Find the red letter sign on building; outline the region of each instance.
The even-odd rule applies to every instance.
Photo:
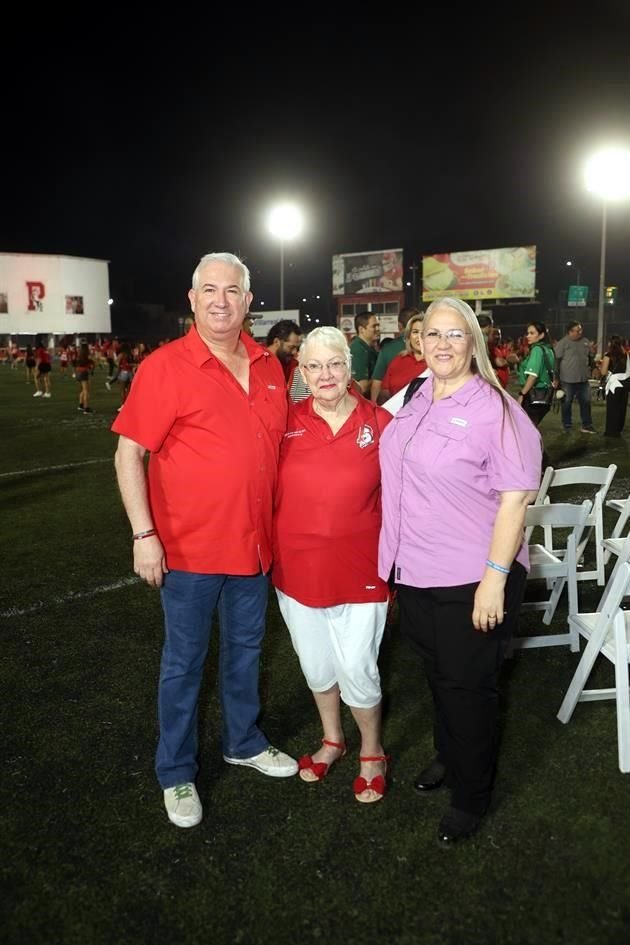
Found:
[[[27,281],[26,283],[28,295],[28,311],[43,311],[43,306],[42,301],[45,296],[45,287],[43,283],[39,281]]]

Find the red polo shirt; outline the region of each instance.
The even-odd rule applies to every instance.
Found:
[[[347,603],[380,602],[387,600],[387,585],[377,576],[377,551],[381,519],[380,476],[378,449],[381,432],[392,419],[390,413],[354,393],[358,406],[335,436],[325,421],[314,412],[312,397],[290,407],[288,428],[282,444],[274,523],[274,565],[271,579],[277,588],[308,607],[327,607]]]
[[[426,362],[423,360],[416,360],[412,354],[399,354],[392,359],[389,364],[382,380],[382,390],[388,391],[391,397],[426,370]]]
[[[280,443],[286,428],[287,403],[283,373],[279,361],[242,331],[240,336],[250,360],[250,389],[248,395],[229,371],[213,356],[193,325],[187,335],[160,348],[142,362],[134,378],[128,398],[111,429],[144,446],[150,453],[148,480],[151,509],[169,568],[188,572],[245,575],[269,570],[271,562],[271,519]]]

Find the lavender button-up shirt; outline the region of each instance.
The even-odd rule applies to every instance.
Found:
[[[502,491],[537,491],[540,481],[542,449],[540,434],[516,401],[504,402],[493,388],[476,375],[452,395],[433,403],[433,379],[429,378],[405,407],[401,408],[382,435],[380,443],[383,519],[379,545],[379,575],[387,580],[395,563],[396,581],[416,587],[445,587],[477,582],[482,579]],[[523,542],[516,559],[528,568],[527,545]]]

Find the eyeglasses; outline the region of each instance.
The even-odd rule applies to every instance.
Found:
[[[444,331],[430,329],[422,332],[422,336],[425,343],[431,344],[435,344],[441,339],[446,341],[454,345],[463,344],[467,336],[471,335],[471,332],[467,332],[460,329],[451,329]]]
[[[325,369],[334,375],[339,376],[343,374],[347,369],[347,365],[345,361],[338,359],[336,359],[324,365],[318,362],[311,361],[303,365],[304,369],[311,375],[314,377],[321,375]]]

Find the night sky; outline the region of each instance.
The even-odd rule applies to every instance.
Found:
[[[583,283],[598,284],[601,205],[583,189],[582,168],[586,156],[602,143],[630,144],[630,4],[600,1],[586,17],[574,3],[491,5],[427,5],[422,15],[403,17],[396,7],[383,8],[378,18],[329,12],[318,8],[266,9],[264,14],[240,15],[237,8],[184,21],[176,11],[163,18],[146,8],[142,27],[106,18],[101,7],[90,15],[91,29],[67,15],[25,24],[4,38],[4,146],[1,152],[0,251],[56,253],[109,259],[113,297],[183,307],[191,273],[203,252],[229,250],[243,255],[251,269],[254,295],[272,309],[279,303],[279,249],[263,228],[264,211],[276,197],[295,198],[307,212],[308,230],[286,253],[286,308],[297,307],[302,296],[323,295],[322,308],[331,312],[331,254],[403,246],[407,265],[422,254],[537,243],[539,296],[550,305],[567,282],[566,258],[578,262]],[[630,294],[630,205],[609,210],[607,280]]]

